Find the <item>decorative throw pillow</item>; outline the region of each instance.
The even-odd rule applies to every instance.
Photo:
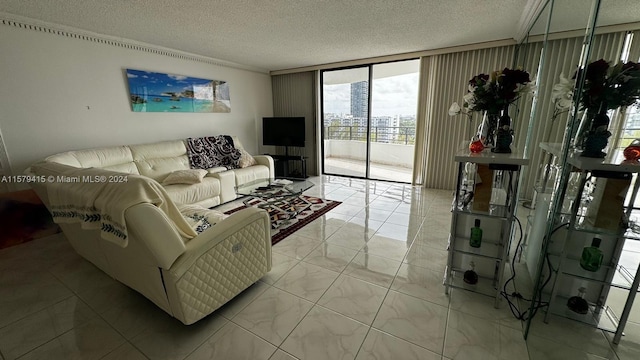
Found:
[[[194,169],[208,169],[223,166],[229,169],[234,169],[238,168],[238,162],[241,156],[240,151],[234,148],[232,138],[229,136],[220,135],[216,136],[196,138],[188,138],[186,144],[190,167]]]
[[[163,185],[182,184],[194,184],[202,182],[203,178],[207,175],[208,171],[201,169],[189,169],[187,170],[178,170],[171,173],[164,179],[162,183]]]
[[[246,150],[242,149],[239,149],[241,156],[238,163],[240,168],[244,168],[258,164],[257,163],[257,162],[253,156],[249,154]]]

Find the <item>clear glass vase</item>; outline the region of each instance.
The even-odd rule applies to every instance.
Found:
[[[485,148],[493,148],[495,145],[495,135],[497,127],[500,114],[496,113],[490,113],[485,110],[482,121],[478,129],[478,136],[482,142]]]

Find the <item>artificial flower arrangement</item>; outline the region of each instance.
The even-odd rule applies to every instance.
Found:
[[[573,99],[574,81],[566,77],[561,73],[559,77],[560,81],[553,86],[550,98],[554,105],[551,121],[552,125],[550,126],[544,139],[544,142],[548,142],[552,131],[554,122],[561,114],[568,113],[573,103]]]
[[[640,98],[640,64],[631,61],[625,62],[620,62],[613,66],[608,62],[602,59],[589,63],[586,68],[585,79],[582,91],[580,95],[580,102],[582,109],[593,113],[602,112],[607,110],[616,109],[623,106],[629,106],[637,103]],[[575,73],[574,78],[578,77],[578,72]]]
[[[577,147],[582,149],[581,156],[601,158],[607,155],[603,150],[608,145],[608,139],[611,135],[607,128],[610,120],[606,111],[637,104],[640,99],[640,64],[631,61],[625,62],[620,62],[613,66],[603,58],[588,64],[585,69],[583,90],[578,95],[581,109],[585,111],[585,115],[577,131],[574,142]],[[574,75],[574,79],[580,75],[580,69]]]
[[[551,96],[551,100],[554,104],[554,110],[563,112],[568,110],[571,106],[573,102],[573,98],[574,82],[566,77],[561,73],[559,77],[560,79],[558,83],[553,86]]]
[[[533,89],[533,83],[531,82],[529,73],[523,70],[504,68],[503,70],[494,71],[490,75],[484,74],[479,74],[473,77],[469,82],[468,93],[463,96],[464,103],[463,107],[467,109],[471,112],[480,111],[486,111],[489,113],[496,114],[518,99],[523,94],[529,92]],[[449,109],[449,115],[454,116],[461,113],[470,114],[467,112],[462,112],[462,108],[455,101]]]
[[[490,118],[486,130],[482,131],[483,142],[488,146],[501,145],[493,142],[492,133],[498,128],[497,119],[500,115],[500,112],[504,110],[503,118],[508,118],[507,110],[509,105],[516,101],[521,95],[530,92],[534,89],[534,83],[531,81],[529,73],[520,69],[513,69],[505,68],[501,70],[494,71],[489,75],[483,73],[475,76],[468,82],[468,92],[463,97],[464,102],[463,108],[455,101],[449,109],[449,115],[452,116],[463,114],[467,116],[471,122],[473,112],[486,112]],[[509,119],[509,125],[500,125],[505,135],[502,139],[508,139],[508,144],[505,143],[497,149],[492,149],[492,151],[501,152],[510,152],[509,145],[511,141],[510,118]]]

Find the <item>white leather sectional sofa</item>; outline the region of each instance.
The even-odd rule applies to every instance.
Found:
[[[189,169],[189,162],[185,140],[175,140],[145,144],[70,151],[46,157],[45,162],[57,163],[80,168],[88,168],[93,167],[130,174],[144,175],[161,183],[172,171]],[[174,202],[185,204],[196,204],[208,208],[237,199],[234,186],[251,182],[259,179],[274,178],[274,166],[273,159],[266,155],[253,156],[258,164],[244,168],[229,170],[218,168],[208,169],[209,173],[201,183],[190,185],[178,184],[163,186]],[[236,148],[243,149],[242,145],[237,137],[232,137]]]
[[[133,181],[107,185],[111,198],[118,198],[118,191],[134,193],[138,187],[154,190],[152,200],[134,201],[125,207],[123,218],[126,225],[126,242],[120,243],[105,240],[103,222],[102,229],[81,221],[63,221],[60,225],[66,237],[77,252],[112,277],[139,292],[169,314],[186,324],[191,324],[206,316],[264,276],[271,268],[271,250],[270,219],[265,211],[254,208],[245,209],[228,216],[207,208],[236,198],[234,186],[257,179],[273,177],[273,160],[267,156],[256,156],[257,165],[235,170],[210,169],[208,175],[199,183],[191,185],[180,184],[163,186],[158,184],[172,171],[190,168],[184,141],[178,140],[147,144],[72,151],[50,156],[27,170],[29,174],[45,179],[55,179],[84,171],[93,178],[97,176],[115,177],[129,174]],[[31,185],[51,211],[52,193],[59,192],[61,188],[73,197],[92,184],[60,183],[48,181],[34,181]],[[186,237],[178,223],[185,224],[169,210],[187,208],[210,220],[212,226]],[[242,145],[234,138],[236,147]],[[100,207],[99,198],[94,202]]]

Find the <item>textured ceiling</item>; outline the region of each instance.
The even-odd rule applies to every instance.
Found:
[[[0,11],[6,13],[179,50],[267,70],[278,70],[417,51],[496,40],[511,39],[518,30],[518,24],[528,0],[297,0],[190,0],[186,1],[164,0],[0,0]]]
[[[379,0],[194,0],[185,1],[164,0],[0,0],[0,11],[8,13],[103,34],[130,39],[268,70],[276,70],[416,51],[494,40],[512,38],[527,0],[422,0],[403,1]]]

